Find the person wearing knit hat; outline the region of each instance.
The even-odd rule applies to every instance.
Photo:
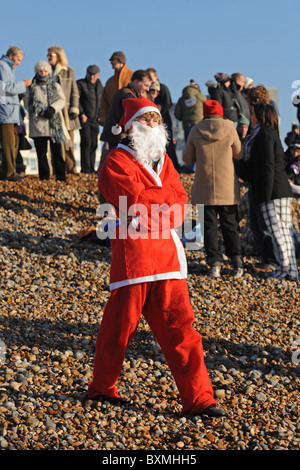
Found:
[[[156,94],[157,97],[161,89],[161,86],[159,80],[153,80],[150,86],[150,91],[155,91],[157,92],[157,96]]]
[[[216,73],[214,76],[218,83],[225,84],[229,82],[230,84],[230,76],[228,74],[224,73]]]
[[[253,79],[249,77],[245,77],[245,83],[244,88],[246,89],[253,88],[254,84],[253,86]]]
[[[155,112],[161,117],[160,111],[156,105],[152,101],[142,97],[138,99],[132,99],[128,98],[122,101],[122,104],[125,111],[119,123],[112,127],[112,132],[115,136],[122,132],[122,126],[126,132],[131,128],[133,121],[143,114],[150,112]]]
[[[150,90],[154,90],[159,92],[160,90],[160,82],[158,80],[154,80],[151,84],[150,86]]]
[[[217,81],[217,86],[213,87],[209,85],[209,90],[210,98],[217,101],[221,104],[223,108],[224,116],[234,122],[238,122],[238,105],[236,101],[235,97],[230,87],[231,81],[230,77],[225,73],[218,73],[214,76]]]
[[[151,101],[155,102],[155,100],[158,96],[160,92],[160,82],[157,80],[153,80],[149,88],[148,97]]]
[[[224,113],[223,108],[219,102],[215,100],[208,100],[204,102],[203,107],[203,116],[206,117],[210,116],[211,115],[216,115],[222,117],[223,117]]]
[[[209,267],[209,276],[219,278],[221,274],[221,265],[223,258],[219,245],[218,236],[218,229],[219,219],[224,241],[226,255],[231,261],[234,277],[241,277],[243,273],[243,266],[240,240],[238,226],[238,213],[237,208],[240,200],[239,185],[235,172],[234,161],[241,159],[241,143],[233,122],[223,117],[223,108],[217,100],[207,100],[203,107],[204,118],[190,131],[185,150],[183,161],[188,164],[196,164],[196,169],[194,181],[192,188],[192,204],[204,204],[204,246],[206,254],[206,260]]]
[[[126,350],[136,331],[142,314],[148,323],[160,346],[172,373],[181,399],[183,414],[222,417],[227,413],[217,405],[205,364],[201,336],[193,327],[194,315],[189,299],[187,283],[187,267],[184,248],[175,229],[182,225],[188,200],[179,175],[166,151],[167,134],[159,108],[151,101],[142,97],[123,99],[124,114],[119,124],[128,132],[128,143],[123,142],[110,152],[101,169],[98,182],[99,188],[106,200],[115,210],[120,222],[110,235],[112,252],[110,275],[110,297],[104,311],[96,342],[93,377],[88,387],[87,398],[92,400],[127,403],[126,399],[120,395],[116,384],[121,372]]]
[[[249,121],[246,117],[242,116],[239,120],[236,128],[239,136],[242,143],[244,142],[248,132],[250,124],[250,119]]]

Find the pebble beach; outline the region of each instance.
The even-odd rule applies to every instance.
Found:
[[[105,305],[109,296],[110,247],[91,239],[79,240],[78,232],[99,222],[96,211],[99,204],[97,194],[97,175],[68,175],[67,182],[40,181],[36,175],[26,176],[22,182],[0,181],[0,444],[0,450],[61,450],[142,451],[257,450],[300,450],[300,342],[299,283],[285,280],[267,279],[256,268],[258,258],[245,257],[245,273],[240,279],[232,279],[230,267],[224,258],[221,280],[208,277],[203,250],[186,250],[189,271],[188,282],[191,303],[195,313],[195,329],[202,335],[206,363],[217,401],[228,413],[227,417],[214,419],[197,416],[183,416],[177,389],[163,355],[146,322],[142,318],[136,336],[128,348],[118,386],[120,393],[130,400],[125,406],[83,399],[92,375],[96,337]],[[189,192],[193,175],[182,175],[183,184]],[[294,200],[296,215],[300,209]]]

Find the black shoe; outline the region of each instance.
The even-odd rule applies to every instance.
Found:
[[[6,181],[18,182],[23,181],[24,178],[18,175],[14,174],[10,176],[5,178]]]
[[[203,410],[201,414],[206,416],[213,417],[223,417],[227,415],[227,412],[221,408],[213,407],[215,406],[211,405],[209,406]]]

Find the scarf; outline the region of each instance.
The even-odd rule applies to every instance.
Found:
[[[260,123],[256,123],[254,127],[251,130],[249,134],[250,135],[247,135],[243,144],[243,155],[242,159],[247,162],[250,158],[251,150],[256,136],[260,130],[261,129],[261,125]]]
[[[29,106],[29,111],[35,121],[42,117],[44,112],[45,108],[40,101],[37,96],[37,89],[42,86],[46,86],[47,99],[50,107],[58,98],[58,95],[56,85],[57,80],[51,76],[43,76],[36,74],[32,82],[31,88],[31,92]],[[56,113],[49,119],[50,131],[50,137],[53,143],[61,143],[65,141],[65,137],[63,131],[62,118],[60,113]]]

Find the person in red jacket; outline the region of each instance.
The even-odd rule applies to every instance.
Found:
[[[102,167],[99,177],[99,188],[106,200],[115,210],[120,222],[110,237],[112,250],[110,281],[111,294],[105,309],[97,337],[93,376],[87,392],[87,398],[101,401],[126,402],[119,394],[116,383],[120,375],[127,347],[136,332],[141,315],[146,319],[160,346],[174,378],[181,398],[183,414],[219,417],[226,415],[225,411],[217,405],[204,360],[201,335],[193,328],[194,314],[190,303],[187,282],[187,267],[184,249],[175,229],[183,224],[188,199],[177,172],[170,158],[165,152],[167,136],[158,107],[150,100],[143,98],[123,99],[124,114],[119,124],[114,127],[113,132],[122,132],[122,126],[129,137],[110,152]]]

